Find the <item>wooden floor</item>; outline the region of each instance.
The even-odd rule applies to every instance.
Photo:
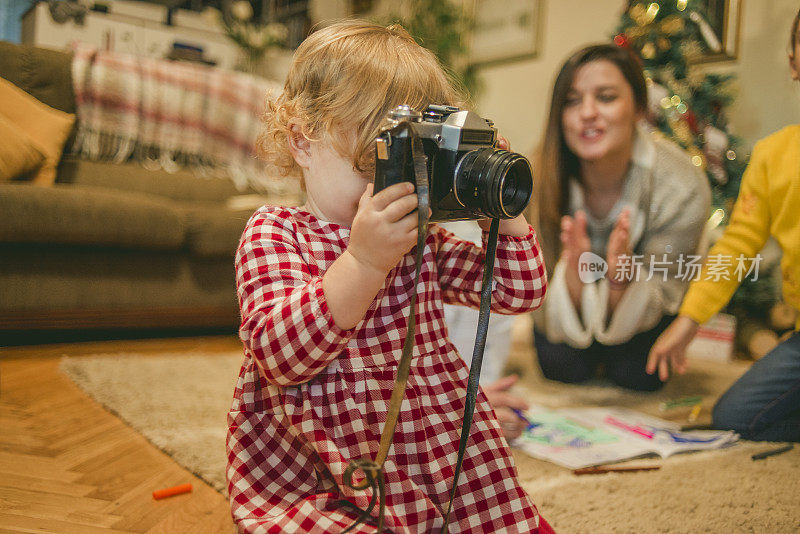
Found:
[[[117,532],[156,533],[231,533],[235,532],[226,498],[180,466],[120,420],[106,411],[74,385],[58,368],[60,356],[122,351],[150,354],[187,350],[228,351],[240,345],[234,336],[221,337],[102,342],[0,348],[0,533],[17,532],[84,534]],[[154,490],[187,483],[194,485],[191,493],[156,501],[151,497]]]

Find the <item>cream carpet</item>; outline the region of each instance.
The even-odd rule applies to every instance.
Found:
[[[627,462],[663,466],[657,471],[631,473],[576,476],[567,469],[514,452],[521,481],[549,522],[561,533],[605,532],[634,533],[644,532],[713,533],[745,532],[776,533],[800,531],[800,448],[762,461],[751,461],[750,454],[775,447],[766,443],[742,442],[729,449],[681,455],[664,460],[650,459]],[[225,493],[225,420],[242,357],[237,352],[220,354],[168,353],[159,355],[123,354],[103,354],[63,359],[61,369],[85,391],[192,472]],[[507,368],[521,374],[520,389],[532,402],[550,407],[597,405],[627,406],[659,417],[658,403],[686,395],[703,395],[704,409],[699,422],[707,421],[712,403],[746,368],[745,363],[721,364],[695,361],[687,374],[669,383],[663,391],[652,394],[627,392],[599,381],[578,387],[544,381],[535,367],[530,341],[530,323],[525,316],[515,324],[513,350]],[[688,410],[669,412],[675,421],[685,422]]]

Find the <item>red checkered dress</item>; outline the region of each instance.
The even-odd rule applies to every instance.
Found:
[[[322,275],[347,246],[350,230],[295,208],[264,207],[255,213],[245,229],[236,259],[237,280],[242,319],[240,332],[246,351],[228,420],[228,484],[233,516],[242,533],[340,532],[358,516],[340,501],[344,500],[366,509],[371,491],[352,491],[342,483],[343,473],[351,458],[375,458],[385,420],[406,327],[406,316],[414,273],[415,248],[391,271],[363,320],[351,330],[341,330],[333,322],[322,288]],[[456,461],[468,370],[447,337],[442,302],[479,306],[484,249],[459,239],[433,224],[426,242],[418,290],[416,344],[406,394],[385,469],[386,493],[385,527],[396,533],[433,532],[441,528]],[[524,532],[551,531],[525,492],[520,488],[511,455],[490,405],[480,392],[453,511],[451,533]],[[505,313],[521,313],[538,307],[545,295],[546,275],[533,229],[523,238],[501,236],[497,249],[492,308]],[[375,532],[375,525],[361,525],[355,532]]]

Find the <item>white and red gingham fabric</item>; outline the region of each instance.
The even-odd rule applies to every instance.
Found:
[[[352,491],[343,484],[343,473],[351,458],[374,458],[384,425],[406,328],[406,317],[413,281],[415,248],[391,271],[362,322],[347,332],[334,325],[321,285],[322,275],[347,246],[350,229],[321,220],[297,208],[264,207],[255,213],[245,229],[236,257],[237,282],[242,318],[240,333],[246,351],[228,420],[228,486],[234,519],[242,533],[340,532],[358,516],[343,500],[366,509],[371,491]],[[416,345],[405,397],[385,469],[386,499],[385,526],[393,533],[435,532],[441,527],[454,472],[469,369],[448,340],[442,302],[479,306],[484,249],[457,238],[437,225],[432,225],[425,246],[418,290]],[[551,532],[517,481],[516,469],[494,413],[480,392],[451,519],[450,533]],[[533,229],[523,238],[500,236],[495,265],[492,310],[518,314],[538,307],[544,296],[547,277]],[[360,525],[356,532],[375,532],[374,524]]]

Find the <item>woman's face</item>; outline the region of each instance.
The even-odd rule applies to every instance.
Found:
[[[789,62],[791,75],[792,79],[797,81],[800,80],[800,39],[798,39],[797,31],[796,29],[795,37],[795,41],[794,46],[789,56]]]
[[[631,87],[618,67],[610,61],[601,59],[588,62],[577,69],[570,89],[567,95],[562,114],[562,127],[565,141],[570,150],[583,162],[600,162],[609,158],[629,158],[632,146],[636,122],[642,117],[642,112],[637,109]]]

